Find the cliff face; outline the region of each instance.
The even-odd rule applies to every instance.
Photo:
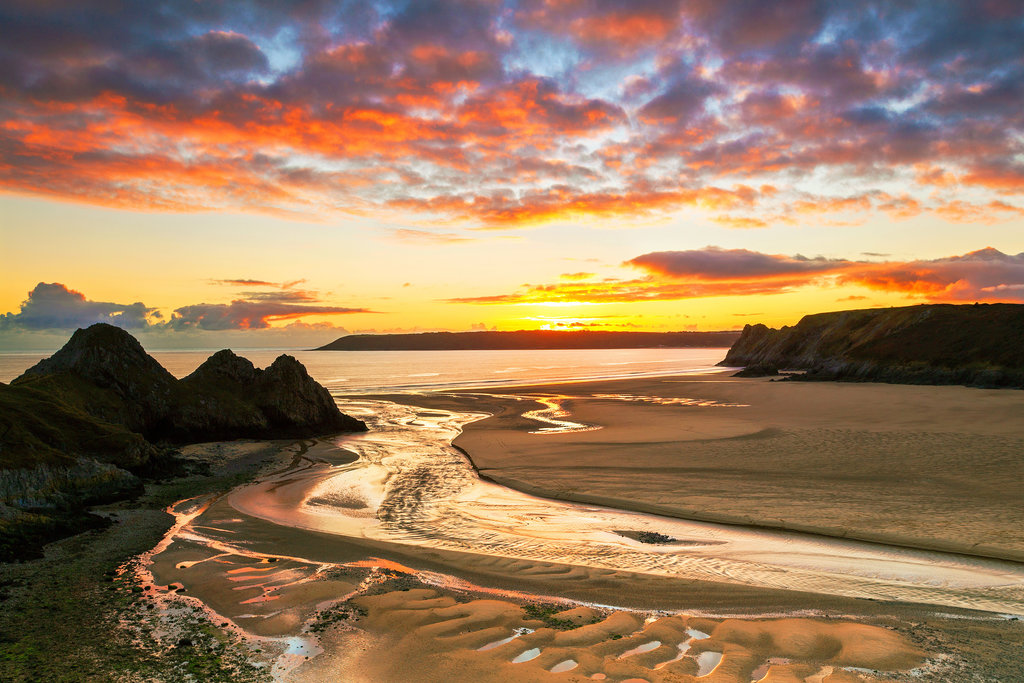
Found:
[[[721,364],[728,366],[757,366],[808,371],[801,379],[853,380],[927,384],[961,384],[983,386],[1024,387],[1024,304],[957,305],[937,304],[895,308],[846,311],[805,316],[796,326],[774,330],[760,324],[746,327]]]

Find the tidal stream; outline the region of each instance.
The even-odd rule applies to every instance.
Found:
[[[1024,614],[1024,564],[793,533],[766,531],[676,519],[531,496],[481,479],[465,456],[450,444],[464,425],[484,415],[418,408],[389,402],[347,400],[344,411],[369,421],[371,432],[343,438],[338,444],[360,456],[353,462],[335,467],[325,463],[281,473],[233,491],[226,501],[238,511],[280,525],[403,545],[630,572],[847,596],[968,608],[1015,615]],[[633,540],[643,530],[673,538],[674,542],[653,544]],[[574,425],[559,413],[552,426],[572,429]],[[203,530],[191,524],[190,538],[202,538]]]

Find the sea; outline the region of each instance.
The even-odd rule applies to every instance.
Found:
[[[490,386],[525,385],[551,382],[701,373],[721,369],[714,367],[726,356],[727,348],[655,348],[651,349],[535,350],[357,351],[319,351],[276,349],[236,349],[235,353],[248,359],[258,367],[267,367],[282,352],[294,356],[305,366],[312,377],[336,395],[439,390],[459,388],[484,388]],[[190,374],[216,350],[149,351],[169,372],[180,378]],[[8,383],[49,353],[0,353],[0,382]]]

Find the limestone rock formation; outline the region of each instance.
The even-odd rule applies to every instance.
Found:
[[[9,385],[0,384],[0,562],[39,555],[40,544],[99,525],[103,521],[86,513],[86,507],[100,502],[118,500],[140,493],[143,485],[139,477],[162,477],[180,470],[183,464],[175,459],[170,444],[245,438],[302,438],[344,431],[364,431],[367,425],[340,412],[327,390],[312,379],[298,360],[284,354],[264,371],[226,349],[213,355],[190,376],[179,381],[155,361],[129,333],[109,325],[99,324],[75,332],[69,342],[55,354],[35,365]]]
[[[228,350],[222,350],[213,355],[194,372],[179,383],[179,401],[160,429],[162,437],[174,440],[192,440],[201,433],[207,440],[246,437],[280,438],[346,431],[363,431],[367,428],[363,422],[342,414],[337,408],[328,391],[309,376],[304,366],[291,356],[281,354],[267,370],[256,369],[252,363]]]
[[[0,391],[0,397],[20,413],[29,413],[13,421],[0,440],[0,464],[16,467],[18,458],[7,456],[35,447],[38,461],[59,459],[59,454],[86,455],[131,468],[142,467],[157,451],[158,442],[188,443],[239,438],[301,438],[344,431],[365,431],[364,423],[341,413],[325,388],[310,377],[303,366],[291,356],[283,355],[264,371],[228,350],[218,351],[189,376],[179,381],[153,359],[127,331],[105,324],[98,324],[75,332],[70,341],[54,355],[38,363]]]
[[[144,433],[170,409],[177,380],[143,349],[140,343],[125,330],[106,324],[96,324],[84,329],[77,330],[66,344],[52,356],[39,362],[14,381],[11,386],[29,386],[58,398],[104,421],[124,426],[132,431]]]

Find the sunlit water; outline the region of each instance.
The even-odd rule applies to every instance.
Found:
[[[343,446],[359,454],[358,461],[342,466],[312,468],[299,476],[292,473],[235,491],[228,500],[242,512],[280,524],[396,543],[511,558],[559,563],[661,576],[681,577],[849,596],[967,607],[1005,613],[1024,614],[1024,569],[1018,564],[791,533],[763,531],[688,521],[533,497],[480,479],[464,456],[449,444],[465,423],[481,416],[415,408],[386,402],[348,400],[344,409],[371,422],[370,433],[346,438]],[[617,534],[616,530],[647,530],[671,536],[682,544],[648,545]],[[741,409],[693,404],[692,410]]]
[[[304,364],[312,377],[335,393],[360,393],[468,386],[479,387],[612,377],[628,377],[698,372],[712,368],[725,357],[726,348],[696,349],[664,349],[477,351],[368,351],[236,350],[238,354],[249,359],[258,367],[267,367],[280,353],[288,353]],[[152,351],[152,355],[175,376],[182,377],[193,371],[214,352],[213,351]],[[0,382],[9,382],[48,354],[0,353]]]

